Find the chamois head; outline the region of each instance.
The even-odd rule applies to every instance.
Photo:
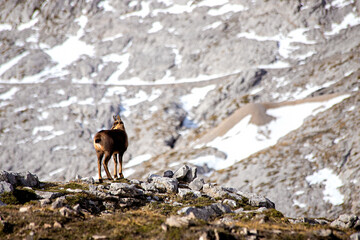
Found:
[[[125,130],[124,124],[120,117],[120,115],[116,116],[115,114],[113,117],[114,121],[113,125],[111,129],[112,130],[117,129],[121,130]]]

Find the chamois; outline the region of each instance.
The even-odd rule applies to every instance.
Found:
[[[104,156],[103,164],[108,180],[113,180],[108,169],[108,163],[112,155],[113,156],[114,162],[114,178],[117,179],[117,155],[119,155],[119,178],[124,178],[122,171],[122,167],[123,153],[127,150],[128,144],[128,139],[127,134],[125,130],[124,124],[120,117],[121,116],[114,116],[114,122],[111,130],[103,130],[98,132],[94,137],[94,146],[97,156],[98,160],[98,164],[99,182],[103,182],[101,174],[101,162]]]

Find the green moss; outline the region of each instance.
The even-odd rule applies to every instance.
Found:
[[[86,185],[81,184],[73,182],[71,182],[65,185],[64,186],[65,189],[75,189],[88,190],[88,186]]]
[[[27,189],[16,188],[13,192],[6,192],[0,195],[0,199],[3,203],[11,205],[24,204],[31,201],[32,200],[36,200],[37,198],[37,196],[34,191]]]
[[[183,230],[180,228],[174,227],[170,227],[166,233],[165,239],[172,240],[178,240],[182,239],[183,234]]]

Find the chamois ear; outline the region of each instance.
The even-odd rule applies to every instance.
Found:
[[[118,122],[119,121],[121,120],[120,115],[117,116],[117,117]]]
[[[114,121],[116,121],[116,115],[113,116]]]

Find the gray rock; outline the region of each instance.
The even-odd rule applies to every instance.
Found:
[[[233,208],[236,208],[237,204],[235,200],[229,199],[224,199],[223,202],[223,204],[225,204]]]
[[[173,178],[175,178],[179,180],[183,180],[187,175],[190,169],[190,167],[186,165],[183,165],[182,167],[175,171]]]
[[[275,203],[274,203],[265,197],[252,193],[247,193],[239,191],[236,193],[238,194],[247,198],[248,198],[248,203],[252,206],[257,207],[274,208],[275,208]]]
[[[192,182],[197,176],[197,168],[195,167],[193,167],[189,169],[186,175],[183,179],[183,181],[187,182],[188,183]]]
[[[191,223],[192,220],[196,218],[192,212],[186,216],[171,216],[166,219],[165,224],[171,227],[179,227],[177,228],[184,227],[188,227]]]
[[[358,221],[358,217],[356,215],[348,214],[342,214],[334,221],[330,224],[331,226],[335,227],[346,228],[350,228],[354,227],[357,221]]]
[[[77,211],[74,210],[70,208],[66,207],[62,207],[59,211],[62,216],[69,217],[74,217],[78,215]]]
[[[41,207],[45,207],[47,205],[51,204],[51,200],[49,198],[45,198],[40,200],[39,199],[40,205]]]
[[[19,173],[9,172],[2,170],[0,172],[0,181],[4,181],[9,183],[14,186],[21,186],[34,187],[38,186],[40,182],[39,181],[37,176],[28,172],[21,172]]]
[[[66,200],[64,196],[62,197],[60,197],[55,200],[51,205],[51,208],[54,209],[60,208],[66,205]]]
[[[355,232],[357,233],[353,233],[350,237],[351,240],[360,240],[360,232]]]
[[[154,174],[150,174],[147,180],[150,184],[153,180],[155,178],[162,177],[160,175]]]
[[[66,194],[65,193],[59,192],[54,192],[42,191],[36,190],[35,193],[38,197],[38,198],[43,199],[54,199],[62,196]]]
[[[204,179],[200,178],[195,178],[194,180],[189,183],[189,188],[196,191],[200,191],[203,187],[203,186],[205,183]]]
[[[12,192],[14,189],[12,185],[8,182],[4,181],[1,181],[0,184],[0,194],[4,193],[5,192]]]
[[[169,170],[168,170],[164,172],[163,177],[167,177],[172,178],[174,175],[173,171]]]
[[[123,197],[135,197],[139,196],[144,195],[144,194],[143,190],[137,188],[135,184],[119,183],[111,183],[109,191],[110,194]]]
[[[209,206],[201,207],[202,208],[194,207],[187,207],[183,208],[178,211],[178,214],[185,214],[187,215],[191,213],[194,214],[195,217],[199,219],[208,220],[212,217],[220,216],[226,213],[230,213],[231,211],[231,209],[226,205],[224,205],[220,203],[216,203]]]
[[[152,179],[155,187],[159,192],[163,192],[176,193],[178,189],[178,183],[177,179],[164,177],[157,177]]]

